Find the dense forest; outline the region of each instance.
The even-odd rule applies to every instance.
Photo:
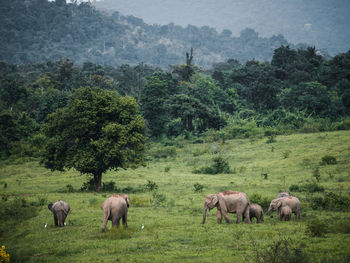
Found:
[[[233,36],[239,36],[240,32],[247,27],[252,28],[264,37],[281,34],[291,43],[306,43],[311,46],[317,46],[318,49],[326,49],[333,56],[339,53],[346,52],[349,48],[350,36],[347,32],[350,24],[350,18],[349,14],[350,6],[350,2],[346,0],[311,0],[307,1],[303,0],[267,0],[263,1],[259,0],[222,0],[218,1],[210,0],[179,0],[175,1],[171,0],[157,0],[147,1],[153,4],[145,5],[145,0],[99,0],[94,2],[96,7],[107,11],[115,10],[127,15],[132,15],[142,18],[147,24],[157,24],[166,25],[172,22],[178,25],[185,27],[189,24],[200,26],[210,25],[220,31],[227,29],[231,31]]]
[[[184,57],[186,64],[174,65],[168,71],[141,63],[133,67],[126,64],[116,67],[85,63],[81,66],[75,64],[69,59],[64,59],[54,62],[15,65],[0,62],[1,148],[2,157],[13,155],[38,156],[45,142],[41,127],[46,121],[49,114],[67,105],[72,95],[80,87],[95,87],[116,92],[136,98],[148,128],[148,135],[155,138],[184,136],[189,139],[198,138],[201,134],[210,132],[224,139],[239,136],[249,137],[253,133],[261,133],[269,136],[296,131],[310,132],[324,130],[349,129],[350,97],[350,52],[340,54],[329,60],[318,55],[314,47],[295,50],[286,45],[275,49],[271,63],[255,60],[247,61],[244,65],[234,59],[230,59],[223,63],[216,63],[208,70],[204,71],[193,63],[194,57],[191,49]]]
[[[166,68],[170,65],[182,63],[184,51],[189,50],[193,47],[195,56],[194,61],[198,66],[209,67],[212,63],[225,61],[230,58],[234,58],[243,63],[254,58],[263,61],[267,61],[271,59],[274,49],[282,45],[288,45],[287,40],[281,35],[275,35],[267,38],[259,36],[257,32],[250,28],[243,29],[238,37],[233,37],[231,30],[223,30],[220,34],[213,28],[206,26],[200,27],[189,25],[185,28],[172,23],[167,25],[147,25],[143,20],[133,16],[123,16],[117,12],[110,14],[99,11],[93,6],[87,2],[79,3],[68,3],[64,0],[49,2],[45,0],[3,0],[0,9],[0,60],[14,64],[36,62],[56,61],[64,57],[69,57],[78,65],[88,62],[115,66],[125,64],[136,65],[141,62]]]

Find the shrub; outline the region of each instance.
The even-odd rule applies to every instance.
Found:
[[[94,179],[95,178],[88,178],[88,180],[82,184],[81,189],[80,187],[80,191],[93,191],[95,190]]]
[[[350,197],[341,194],[337,194],[332,192],[326,192],[323,197],[315,197],[311,198],[311,202],[310,206],[314,209],[318,209],[321,208],[331,210],[349,211],[350,209]]]
[[[276,140],[276,135],[270,135],[269,137],[268,135],[268,141],[267,139],[266,143],[274,143],[278,140]]]
[[[269,207],[270,203],[270,202],[269,198],[265,197],[263,197],[259,194],[254,194],[249,197],[250,203],[256,203],[260,205],[263,209],[267,209]]]
[[[71,184],[67,184],[69,185],[66,185],[67,191],[70,192],[74,192],[74,189],[72,185]]]
[[[152,195],[151,202],[151,204],[155,207],[165,207],[166,205],[166,203],[167,199],[165,194],[159,193],[155,191],[154,191]]]
[[[288,158],[291,152],[290,150],[285,150],[287,151],[283,151],[282,154],[282,155],[284,159]]]
[[[307,221],[306,232],[311,236],[317,237],[321,237],[323,236],[327,233],[328,229],[328,227],[327,223],[322,221],[318,219],[314,219],[308,222]]]
[[[6,253],[5,248],[6,247],[2,245],[0,248],[0,262],[9,263],[10,261],[10,254],[8,253]]]
[[[231,171],[230,167],[227,161],[223,158],[219,156],[213,159],[213,164],[210,166],[206,166],[199,169],[197,169],[193,170],[193,173],[213,174],[228,173],[232,172]]]
[[[152,156],[155,158],[162,158],[175,157],[176,155],[176,147],[174,146],[158,146],[160,147],[155,147],[152,151]]]
[[[337,164],[336,157],[329,155],[324,155],[326,156],[322,157],[321,164],[324,165],[330,165]]]
[[[166,166],[164,169],[164,172],[169,172],[171,167],[170,166]]]
[[[149,180],[148,181],[146,185],[145,183],[145,188],[150,191],[157,190],[158,188],[158,184],[157,186],[156,182]]]
[[[199,183],[195,183],[194,186],[194,192],[202,192],[204,187],[205,186]]]
[[[313,182],[313,183],[304,184],[302,187],[302,189],[303,191],[312,193],[317,192],[324,192],[325,190],[326,189],[322,186],[318,184]]]
[[[110,181],[108,182],[103,182],[102,189],[102,191],[112,192],[116,190],[115,183],[116,182]]]
[[[289,187],[289,191],[292,192],[299,192],[300,190],[300,189],[299,185],[293,184]]]
[[[253,244],[255,254],[252,260],[250,257],[247,261],[257,263],[268,263],[272,262],[277,263],[306,263],[311,262],[309,256],[305,253],[303,244],[299,244],[298,246],[293,245],[292,242],[286,239],[281,239],[272,243],[265,248],[260,250],[257,249],[255,244]]]
[[[316,181],[319,182],[320,180],[321,175],[320,172],[319,168],[317,167],[313,172],[313,177],[315,177]]]

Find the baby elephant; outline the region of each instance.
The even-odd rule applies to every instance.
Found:
[[[254,216],[257,220],[257,223],[264,223],[264,213],[262,207],[258,204],[257,204],[253,203],[255,204],[250,204],[250,208],[249,212],[251,221]]]
[[[56,227],[57,226],[63,227],[65,223],[65,220],[70,210],[70,208],[69,204],[61,200],[59,200],[53,204],[51,202],[48,206],[48,209],[52,211],[54,217],[54,221]]]
[[[120,194],[113,194],[112,196],[105,200],[103,204],[102,203],[103,217],[102,232],[104,232],[107,224],[108,220],[112,220],[112,226],[119,226],[121,218],[124,226],[127,227],[127,214],[129,206],[130,201],[128,195]]]
[[[282,222],[283,218],[284,218],[285,221],[289,221],[291,218],[292,211],[290,207],[286,205],[285,205],[281,207],[280,206],[279,213],[279,218]]]

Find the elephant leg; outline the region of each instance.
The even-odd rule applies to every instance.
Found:
[[[226,223],[230,223],[230,220],[228,215],[226,211],[221,211],[221,212],[225,219]]]
[[[300,219],[301,218],[300,211],[297,211],[295,214],[297,219]]]
[[[56,214],[54,214],[54,222],[55,226],[58,226],[58,219]]]
[[[127,214],[125,214],[122,218],[122,220],[124,227],[128,227],[127,224]]]
[[[260,220],[262,224],[263,222],[264,224],[264,216],[262,215]]]
[[[217,213],[217,220],[218,224],[221,224],[222,222],[222,214],[220,210],[218,208]]]
[[[58,215],[59,226],[62,227],[64,226],[63,220],[63,216],[64,216],[62,211],[60,211],[59,210]]]
[[[246,223],[250,224],[251,222],[249,208],[246,208],[244,212],[244,215],[246,219]],[[237,214],[237,222],[238,220],[238,212]],[[241,214],[243,214],[242,212]]]

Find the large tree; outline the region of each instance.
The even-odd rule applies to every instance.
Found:
[[[49,115],[43,130],[48,139],[46,148],[43,157],[43,162],[47,168],[54,170],[63,170],[66,168],[74,168],[84,174],[91,174],[94,178],[96,191],[100,191],[102,174],[110,169],[125,168],[143,163],[143,154],[145,147],[145,139],[144,135],[145,127],[145,122],[138,110],[138,106],[135,99],[127,96],[123,97],[117,93],[112,91],[102,90],[95,88],[85,87],[77,90],[72,96],[67,106]]]

